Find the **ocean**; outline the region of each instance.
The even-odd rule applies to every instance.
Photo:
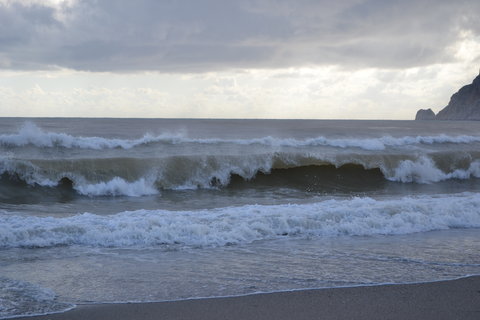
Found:
[[[480,274],[480,122],[442,121],[253,120],[147,119],[0,118],[0,318],[59,312],[87,303],[160,301],[318,288],[435,281]]]

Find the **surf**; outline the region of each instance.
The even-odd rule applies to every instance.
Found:
[[[465,180],[480,178],[480,162],[475,155],[467,157],[454,153],[428,156],[422,155],[417,158],[409,156],[377,154],[373,155],[352,154],[339,156],[308,155],[283,153],[238,156],[176,156],[148,159],[126,158],[112,158],[32,160],[0,159],[0,187],[14,187],[19,190],[30,188],[53,188],[69,186],[79,194],[91,196],[138,196],[158,194],[163,190],[226,189],[226,188],[267,186],[271,188],[289,187],[298,189],[332,191],[349,187],[359,190],[373,186],[382,187],[386,182],[428,184],[451,180]]]
[[[24,122],[16,133],[6,134],[0,134],[0,146],[9,147],[20,147],[31,146],[42,148],[90,149],[94,150],[113,149],[118,148],[128,150],[139,146],[153,144],[194,144],[217,145],[223,144],[244,145],[261,145],[273,147],[305,147],[326,146],[343,149],[348,148],[358,148],[364,150],[379,151],[394,147],[442,144],[464,144],[480,142],[480,136],[464,135],[450,135],[444,134],[421,136],[422,135],[397,137],[383,136],[375,138],[330,138],[323,136],[302,139],[292,138],[282,138],[269,136],[247,139],[209,138],[192,138],[182,131],[176,132],[167,132],[157,135],[146,133],[141,137],[134,139],[109,138],[92,136],[74,136],[66,133],[45,131],[32,122]]]
[[[255,241],[277,239],[284,237],[306,238],[311,237],[361,236],[405,234],[455,228],[480,228],[480,198],[478,194],[465,193],[456,195],[409,197],[397,199],[377,199],[362,197],[340,200],[335,199],[306,204],[256,205],[185,211],[153,210],[126,211],[110,215],[101,215],[85,213],[63,218],[51,217],[19,216],[12,214],[0,215],[0,247],[36,247],[69,246],[75,245],[97,247],[138,247],[175,246],[179,248],[222,246],[251,243]]]

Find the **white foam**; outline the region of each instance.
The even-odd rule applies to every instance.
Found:
[[[5,319],[21,316],[31,316],[41,314],[70,310],[74,305],[58,302],[56,299],[56,295],[52,290],[38,286],[38,285],[26,282],[0,277],[0,318]]]
[[[15,174],[24,181],[28,184],[33,185],[37,184],[43,186],[50,187],[55,187],[58,183],[46,177],[39,173],[41,170],[30,162],[31,161],[13,159],[15,158],[8,156],[0,156],[0,174]]]
[[[398,147],[422,144],[441,144],[445,143],[462,144],[480,142],[480,136],[470,136],[466,135],[450,136],[444,134],[433,136],[413,136],[397,137],[385,136],[377,138],[329,138],[322,136],[302,140],[290,138],[276,138],[271,136],[249,139],[191,138],[179,133],[165,133],[157,136],[146,134],[138,139],[109,139],[101,137],[88,137],[74,136],[64,133],[46,132],[31,122],[25,122],[17,134],[0,134],[0,145],[19,146],[33,145],[39,147],[55,147],[89,149],[96,149],[96,150],[117,148],[130,149],[140,145],[152,143],[160,143],[179,144],[186,143],[209,144],[228,144],[251,145],[257,144],[275,147],[281,147],[328,146],[340,148],[356,148],[373,151],[380,151],[390,147]]]
[[[435,163],[430,158],[423,156],[416,160],[417,161],[407,160],[401,161],[398,167],[394,170],[394,174],[390,178],[387,174],[387,179],[392,181],[405,182],[430,183],[453,179],[468,179],[472,177],[480,178],[480,161],[473,161],[468,168],[464,170],[460,169],[457,169],[450,173],[446,173],[436,167]]]
[[[148,143],[162,138],[162,136],[154,137],[148,134],[141,138],[133,140],[117,139],[110,139],[99,137],[77,137],[63,133],[46,132],[31,122],[25,122],[17,134],[4,134],[0,135],[0,144],[15,146],[20,146],[33,145],[39,147],[58,147],[69,148],[92,149],[96,149],[97,150],[118,148],[129,149],[137,145]]]
[[[110,172],[111,177],[92,174],[92,165],[75,167],[66,169],[60,165],[58,169],[52,170],[52,166],[46,170],[38,167],[29,161],[0,158],[0,174],[6,173],[16,175],[28,184],[46,187],[55,187],[62,178],[66,177],[73,182],[73,187],[79,194],[89,196],[131,196],[135,197],[158,194],[160,189],[178,190],[219,187],[229,185],[232,175],[238,175],[247,180],[254,178],[260,172],[269,173],[274,167],[275,163],[280,163],[280,168],[285,167],[289,168],[312,165],[332,164],[338,167],[349,163],[362,166],[366,169],[379,168],[387,180],[404,183],[432,183],[452,179],[463,179],[480,178],[480,161],[476,160],[470,163],[468,168],[464,169],[456,168],[449,172],[445,172],[438,168],[433,160],[425,155],[413,160],[389,161],[389,158],[367,157],[330,159],[312,155],[308,158],[289,154],[268,154],[225,157],[221,156],[209,157],[194,157],[182,164],[176,163],[176,167],[166,160],[149,163],[143,161],[132,167],[132,171],[148,170],[128,179],[122,177],[129,171],[122,168],[117,172]]]
[[[252,205],[205,210],[185,211],[143,210],[122,212],[114,215],[104,216],[87,213],[65,218],[45,217],[28,217],[9,214],[0,214],[0,247],[16,247],[27,246],[44,247],[60,245],[74,245],[100,247],[154,246],[166,244],[175,244],[181,246],[220,246],[247,243],[258,240],[274,239],[287,236],[304,237],[318,237],[344,235],[406,234],[410,233],[453,228],[480,228],[480,194],[463,194],[434,197],[427,196],[385,200],[377,200],[370,198],[355,198],[348,200],[331,200],[310,204],[264,205]]]
[[[137,197],[146,195],[150,195],[159,194],[158,190],[154,186],[154,182],[150,182],[143,178],[133,182],[129,182],[119,177],[116,177],[111,180],[107,182],[103,182],[91,184],[74,185],[74,189],[79,193],[83,195],[94,196],[128,196]]]
[[[0,157],[0,174],[15,174],[25,182],[30,185],[37,185],[45,187],[56,187],[61,179],[66,177],[72,181],[74,189],[80,194],[90,196],[130,196],[137,197],[147,195],[151,195],[159,193],[155,186],[155,175],[147,175],[147,177],[142,177],[134,181],[128,181],[120,177],[116,176],[107,181],[94,182],[90,182],[80,173],[58,171],[54,172],[49,175],[47,171],[37,167],[29,161],[20,160],[16,160],[4,157]]]

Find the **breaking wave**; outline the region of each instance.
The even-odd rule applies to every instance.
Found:
[[[229,157],[174,157],[162,159],[80,159],[67,161],[63,160],[20,160],[6,159],[0,160],[0,189],[9,187],[10,193],[26,192],[30,192],[32,187],[55,188],[61,187],[74,190],[79,194],[89,196],[140,196],[157,194],[164,190],[183,190],[267,186],[273,188],[289,187],[304,190],[328,192],[345,189],[362,191],[388,182],[429,184],[452,179],[468,179],[480,177],[480,160],[467,161],[463,158],[446,161],[442,158],[435,160],[424,155],[416,159],[404,159],[396,157],[359,157],[355,159],[328,159],[276,154],[278,155],[265,155]],[[441,167],[442,159],[449,167]]]
[[[443,134],[432,136],[411,136],[397,137],[385,136],[377,138],[327,138],[322,136],[300,140],[291,138],[277,138],[269,136],[260,138],[247,139],[191,138],[182,134],[172,133],[167,133],[159,135],[146,134],[142,137],[137,139],[111,139],[100,137],[89,137],[73,136],[65,133],[47,132],[30,122],[26,122],[17,133],[0,135],[0,146],[21,147],[30,145],[41,148],[50,148],[54,147],[88,149],[98,150],[119,148],[124,149],[130,149],[142,145],[155,143],[176,144],[188,143],[205,144],[216,144],[263,145],[275,147],[293,147],[326,146],[338,148],[356,148],[373,151],[380,151],[392,147],[397,147],[413,145],[426,145],[450,143],[455,144],[466,144],[480,141],[480,136],[461,135],[451,136]]]
[[[400,182],[403,182],[432,183],[452,179],[459,179],[480,178],[480,161],[471,162],[468,168],[464,169],[456,169],[450,172],[445,172],[439,169],[431,159],[427,157],[422,157],[415,161],[407,160],[400,162],[399,166],[394,170],[394,174],[387,179]]]
[[[273,239],[284,237],[318,237],[348,235],[352,236],[404,234],[454,228],[480,228],[480,195],[468,193],[448,196],[437,196],[407,197],[399,199],[377,200],[370,198],[355,198],[348,200],[329,200],[310,204],[256,205],[187,211],[148,210],[128,211],[112,215],[104,216],[87,213],[65,218],[6,215],[0,216],[0,247],[35,247],[68,246],[73,245],[99,247],[147,247],[163,245],[173,245],[181,247],[203,247],[250,243],[254,241]]]
[[[387,182],[428,184],[453,179],[480,178],[480,150],[475,142],[480,142],[480,136],[457,136],[439,135],[435,136],[360,138],[338,139],[320,137],[301,140],[269,137],[250,139],[193,139],[183,135],[167,134],[156,136],[147,134],[140,139],[110,139],[98,137],[78,137],[62,133],[47,132],[28,121],[17,133],[0,135],[0,192],[0,201],[8,199],[8,194],[34,187],[71,189],[80,195],[93,196],[141,196],[157,194],[164,190],[206,189],[232,187],[254,187],[258,185],[273,187],[291,187],[315,191],[341,190],[350,186],[359,190]],[[143,144],[142,149],[131,149]],[[89,151],[84,149],[92,149],[101,151]],[[105,149],[118,149],[109,152]]]

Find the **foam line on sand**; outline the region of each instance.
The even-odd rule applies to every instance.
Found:
[[[167,302],[147,303],[81,305],[65,313],[16,319],[40,320],[89,319],[115,320],[132,319],[140,320],[159,319],[206,319],[210,320],[221,319],[277,320],[288,319],[302,320],[307,319],[445,319],[480,319],[480,275],[455,280],[426,283],[398,285],[388,285],[309,290],[250,295],[237,297],[197,299]]]

